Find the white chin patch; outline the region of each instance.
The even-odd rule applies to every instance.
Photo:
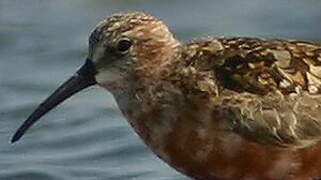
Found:
[[[98,84],[108,90],[117,90],[115,89],[120,88],[123,83],[124,79],[119,73],[108,71],[100,71],[102,72],[98,72],[98,73],[95,77],[96,80]]]

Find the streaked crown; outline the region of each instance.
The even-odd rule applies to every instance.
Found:
[[[100,42],[107,47],[111,48],[117,44],[121,39],[129,39],[132,43],[132,47],[130,51],[130,55],[134,61],[141,62],[145,64],[150,62],[156,64],[163,61],[171,59],[171,56],[176,53],[177,48],[180,44],[174,37],[165,24],[160,20],[150,15],[139,12],[134,12],[132,13],[116,14],[100,22],[96,27],[92,33],[90,37],[89,42],[90,48],[94,47],[97,42]]]

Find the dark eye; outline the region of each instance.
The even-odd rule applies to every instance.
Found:
[[[122,41],[121,39],[118,43],[117,48],[118,51],[123,52],[127,51],[131,46],[132,44],[130,40],[124,39]]]

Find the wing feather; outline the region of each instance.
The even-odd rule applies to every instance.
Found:
[[[197,58],[200,62],[206,59],[212,59],[213,63],[214,78],[223,89],[221,93],[213,99],[213,107],[218,108],[222,111],[227,111],[231,114],[228,119],[233,130],[237,133],[247,138],[257,141],[276,144],[281,146],[304,147],[313,144],[321,139],[321,46],[312,43],[293,41],[293,42],[278,40],[266,40],[243,38],[237,38],[229,39],[224,38],[215,40],[216,45],[219,41],[221,49],[210,53],[207,51],[213,43],[204,41],[203,46],[204,51],[201,58],[199,54]],[[195,62],[194,67],[198,69],[208,69],[208,67],[202,67],[202,63]],[[208,66],[209,63],[203,63]]]

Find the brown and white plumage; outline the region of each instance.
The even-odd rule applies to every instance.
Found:
[[[95,29],[90,38],[88,61],[85,69],[90,66],[91,72],[80,70],[79,76],[94,77],[86,87],[96,82],[113,94],[122,112],[136,131],[158,156],[179,171],[196,179],[215,179],[230,180],[235,179],[284,180],[313,180],[321,177],[321,95],[321,46],[313,43],[278,40],[267,40],[251,38],[208,38],[184,44],[175,39],[164,23],[152,16],[142,13],[136,12],[115,15],[101,22]],[[27,125],[19,130],[13,141],[19,139],[25,130],[41,116],[29,119]],[[119,45],[121,41],[131,42],[130,48],[120,52]]]
[[[236,114],[236,118],[232,120],[236,132],[246,136],[252,136],[252,139],[258,141],[266,141],[277,144],[281,146],[298,147],[303,147],[308,146],[319,141],[321,137],[321,109],[320,105],[321,99],[320,93],[321,79],[321,46],[309,43],[299,42],[293,42],[278,40],[267,40],[244,38],[217,38],[219,39],[206,40],[196,43],[188,44],[186,49],[193,49],[186,51],[189,56],[189,52],[196,49],[198,53],[182,60],[192,62],[186,67],[194,69],[199,73],[208,74],[208,84],[215,84],[217,92],[212,94],[209,90],[202,91],[210,95],[211,102],[213,106],[219,106]],[[213,47],[218,47],[218,49],[213,49]]]

